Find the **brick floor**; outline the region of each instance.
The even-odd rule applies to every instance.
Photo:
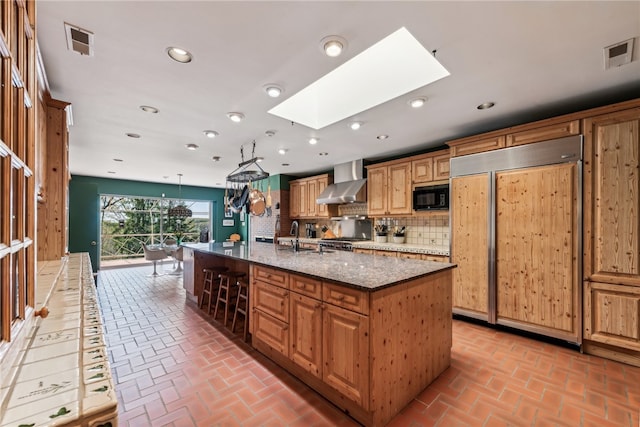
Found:
[[[101,270],[98,280],[98,291],[119,402],[119,426],[352,426],[357,424],[337,408],[206,316],[191,304],[186,304],[181,278],[176,276],[146,277],[152,270],[146,266]],[[640,368],[582,354],[574,350],[454,319],[453,332],[452,366],[414,400],[391,422],[391,426],[561,426],[640,427]]]

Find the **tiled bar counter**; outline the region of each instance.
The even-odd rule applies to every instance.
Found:
[[[88,253],[70,255],[60,261],[47,261],[38,263],[38,283],[36,297],[36,307],[46,306],[49,311],[48,317],[33,319],[24,344],[11,367],[6,379],[2,379],[2,406],[0,426],[60,426],[117,427],[117,400],[110,369],[91,265]]]
[[[290,248],[264,243],[223,245],[222,243],[186,245],[185,254],[190,252],[189,261],[185,258],[185,287],[197,301],[202,286],[193,281],[194,273],[209,266],[222,265],[250,273],[249,288],[251,345],[366,426],[382,426],[388,422],[450,365],[452,331],[451,294],[452,264],[400,258],[390,258],[349,252],[329,251],[322,253],[311,251],[294,252]]]

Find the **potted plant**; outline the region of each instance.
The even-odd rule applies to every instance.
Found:
[[[403,225],[403,227],[399,229],[396,227],[393,233],[393,242],[396,243],[404,243],[405,237],[405,228]]]
[[[375,226],[376,242],[381,243],[386,243],[387,241],[387,225],[383,224],[378,224]]]

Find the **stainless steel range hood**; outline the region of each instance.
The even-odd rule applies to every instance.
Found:
[[[342,204],[360,202],[366,202],[366,178],[364,178],[364,172],[363,159],[335,165],[334,168],[334,183],[327,186],[323,192],[317,197],[317,204]]]

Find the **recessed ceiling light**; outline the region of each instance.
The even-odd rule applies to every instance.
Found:
[[[198,149],[200,147],[196,144],[190,143],[191,144],[186,144],[185,147],[189,150],[194,151]]]
[[[278,131],[272,130],[267,130],[266,132],[265,130],[265,135],[269,137],[273,137],[276,133]]]
[[[422,98],[416,98],[412,99],[409,101],[409,105],[413,108],[419,108],[423,106],[425,104],[426,100],[427,99],[420,97]]]
[[[221,157],[219,156],[213,156],[212,159],[214,162],[217,162],[221,160]]]
[[[141,135],[134,133],[126,133],[126,137],[127,136],[131,138],[141,138]]]
[[[185,50],[181,48],[175,47],[168,47],[167,50],[167,54],[174,60],[181,63],[187,63],[191,62],[193,58],[192,54]]]
[[[326,156],[329,154],[326,152],[321,152],[320,151],[319,156]]]
[[[265,91],[269,97],[276,98],[280,96],[282,94],[283,90],[279,85],[273,84],[269,84],[264,87]]]
[[[219,135],[219,133],[213,130],[204,130],[203,132],[205,136],[212,139]]]
[[[255,160],[258,163],[264,161],[264,158],[262,157],[256,157]]]
[[[165,179],[168,179],[170,177],[166,175],[162,177]],[[164,194],[163,192],[163,196],[164,198]]]
[[[285,153],[289,150],[282,148],[278,150],[278,153],[281,155],[287,154]]]
[[[353,130],[359,130],[363,123],[361,122],[355,121],[357,122],[353,122],[349,123],[349,127]]]
[[[339,36],[333,35],[326,37],[322,39],[320,45],[322,50],[327,56],[332,57],[336,57],[340,55],[347,47],[347,43],[345,39]]]
[[[118,162],[123,162],[123,159],[115,158],[114,157],[113,161]]]
[[[151,106],[143,105],[139,108],[143,111],[149,113],[157,114],[160,111],[156,108]]]
[[[477,106],[476,108],[480,110],[489,109],[495,106],[495,103],[493,102],[486,102]]]
[[[237,123],[242,121],[244,118],[244,114],[237,112],[230,112],[226,114],[228,118],[232,121]]]
[[[116,172],[114,171],[108,171],[109,174],[116,174]]]
[[[314,145],[318,143],[319,139],[314,137],[310,137],[312,138],[309,138],[308,142],[310,143],[308,144]]]
[[[378,135],[376,138],[379,140],[386,140],[389,136],[385,134],[381,134],[383,135]]]
[[[281,165],[285,167],[287,167],[291,165],[288,163],[282,163]]]

